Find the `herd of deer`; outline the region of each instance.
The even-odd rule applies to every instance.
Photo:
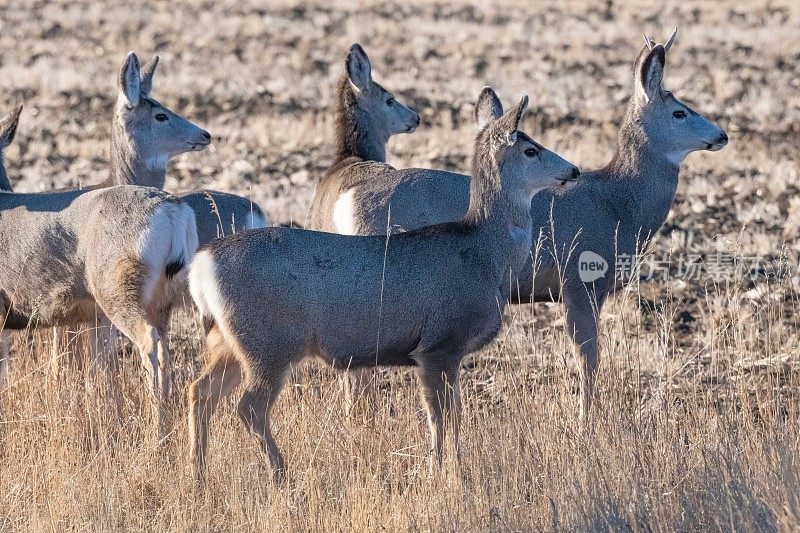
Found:
[[[451,429],[457,445],[460,420],[459,370],[462,358],[493,340],[499,332],[506,303],[563,300],[568,332],[580,350],[580,418],[588,416],[598,358],[598,313],[615,286],[614,275],[582,282],[575,257],[588,250],[614,265],[617,254],[640,254],[665,220],[676,193],[680,163],[693,150],[720,150],[729,140],[722,129],[681,102],[661,86],[666,57],[676,33],[663,45],[647,39],[634,65],[634,92],[619,130],[617,150],[609,165],[584,173],[518,129],[528,104],[527,96],[506,112],[492,88],[484,87],[475,105],[476,134],[471,176],[429,169],[396,169],[386,163],[386,145],[391,135],[414,132],[421,118],[373,80],[368,56],[357,43],[350,48],[336,98],[335,161],[316,189],[306,229],[268,227],[264,213],[246,198],[213,190],[175,196],[162,191],[168,159],[180,153],[204,149],[212,136],[149,97],[158,56],[141,68],[133,52],[127,55],[118,79],[119,93],[111,129],[110,174],[96,186],[38,194],[13,193],[0,158],[0,332],[92,322],[91,359],[101,368],[114,360],[117,330],[134,343],[146,369],[159,438],[165,435],[170,392],[169,315],[188,287],[206,331],[203,374],[189,386],[190,457],[197,468],[204,465],[210,418],[220,400],[242,385],[238,413],[245,426],[260,439],[277,477],[285,474],[285,462],[270,429],[270,412],[289,372],[305,357],[316,356],[335,368],[350,371],[345,393],[347,409],[371,380],[362,373],[375,366],[416,366],[432,435],[432,457],[441,462],[446,430]],[[21,107],[0,122],[0,151],[14,139]],[[55,329],[50,371],[57,372],[60,353]],[[8,338],[0,340],[4,370],[9,358]]]

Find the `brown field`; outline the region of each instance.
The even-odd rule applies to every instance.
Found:
[[[604,308],[599,396],[603,406],[583,433],[578,430],[574,350],[565,332],[561,305],[509,306],[506,327],[497,341],[465,361],[462,462],[429,473],[427,431],[412,372],[391,371],[380,378],[381,404],[375,413],[363,407],[347,419],[335,374],[314,364],[296,390],[286,389],[275,411],[277,435],[291,468],[286,486],[273,484],[268,465],[235,416],[234,403],[225,403],[213,420],[207,485],[197,487],[187,466],[186,385],[199,369],[200,331],[189,313],[173,327],[175,428],[169,442],[159,448],[152,442],[149,409],[137,357],[128,350],[109,390],[103,377],[82,369],[83,347],[74,343],[60,380],[47,380],[48,333],[20,335],[15,340],[11,373],[0,395],[0,531],[461,530],[796,530],[800,525],[800,286],[797,275],[800,233],[800,4],[790,1],[623,3],[577,0],[543,5],[509,0],[434,2],[412,0],[393,6],[368,0],[336,6],[286,1],[131,2],[0,0],[0,114],[25,103],[17,139],[5,156],[10,177],[18,192],[100,181],[106,174],[109,121],[116,95],[116,75],[127,50],[162,56],[152,96],[214,134],[211,148],[176,158],[168,169],[167,190],[185,191],[204,186],[252,196],[276,222],[303,221],[315,184],[330,163],[333,89],[351,42],[362,42],[371,58],[377,79],[423,115],[420,131],[390,141],[389,163],[468,171],[473,136],[472,103],[483,85],[490,84],[508,101],[527,91],[533,101],[524,128],[535,138],[585,169],[600,166],[610,159],[626,98],[633,92],[631,68],[645,31],[662,42],[677,24],[681,31],[667,62],[665,86],[726,129],[732,141],[722,152],[691,154],[683,166],[677,200],[652,249],[655,260],[698,253],[709,263],[717,253],[764,258],[755,280],[739,275],[680,280],[674,263],[669,278],[641,282]]]

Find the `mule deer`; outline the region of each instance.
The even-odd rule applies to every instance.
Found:
[[[370,60],[360,44],[353,44],[348,53],[343,74],[338,81],[335,109],[335,158],[329,170],[316,187],[309,211],[308,224],[309,229],[352,235],[386,234],[388,227],[394,232],[450,221],[457,218],[435,218],[437,212],[466,212],[469,199],[445,193],[437,196],[427,194],[430,183],[435,182],[445,187],[454,180],[469,191],[469,177],[447,172],[425,169],[396,169],[386,163],[386,144],[391,136],[400,133],[412,133],[421,124],[419,115],[398,102],[392,93],[373,80]],[[344,375],[345,412],[350,412],[356,398],[369,392],[370,370],[355,370]],[[380,201],[397,188],[400,183],[413,190],[408,191],[409,204],[392,206],[392,217],[389,221],[388,203]],[[423,206],[417,201],[420,197],[427,198]]]
[[[675,197],[681,163],[690,152],[701,150],[718,151],[728,143],[728,136],[721,128],[689,107],[662,86],[666,55],[675,41],[677,28],[665,44],[657,44],[649,39],[634,63],[634,94],[630,100],[618,133],[616,154],[604,168],[583,174],[584,180],[562,193],[548,193],[535,198],[531,208],[535,234],[540,234],[544,245],[536,268],[529,262],[519,276],[520,301],[550,300],[553,295],[560,295],[565,305],[568,332],[579,348],[581,356],[580,373],[581,377],[580,412],[582,421],[587,417],[593,395],[594,380],[598,361],[598,318],[605,299],[615,290],[617,258],[642,254],[665,221]],[[593,280],[581,273],[579,260],[584,253],[588,257],[601,257],[610,268],[606,276]]]
[[[577,176],[577,169],[518,130],[518,124],[527,106],[527,97],[505,115],[495,93],[487,86],[480,95],[475,111],[481,129],[476,139],[470,206],[462,221],[424,228],[392,237],[358,237],[272,227],[215,241],[198,252],[190,268],[190,290],[206,324],[205,370],[189,389],[190,456],[196,466],[204,463],[209,420],[219,401],[242,382],[245,391],[238,405],[238,414],[248,429],[259,437],[278,478],[285,472],[285,461],[271,433],[269,413],[282,387],[287,369],[307,356],[316,356],[337,369],[383,366],[417,366],[429,420],[434,456],[441,461],[446,424],[452,424],[456,445],[458,440],[460,403],[459,372],[461,358],[491,341],[498,333],[510,291],[509,278],[524,263],[531,246],[530,200],[540,189]]]
[[[164,435],[166,407],[170,386],[168,349],[165,342],[166,321],[176,292],[185,286],[185,265],[198,248],[194,212],[178,199],[157,189],[127,186],[115,186],[103,189],[31,194],[0,192],[0,249],[4,250],[3,266],[0,270],[0,313],[3,329],[12,330],[84,322],[93,318],[98,309],[137,346],[149,378],[148,385],[152,394],[158,437]]]
[[[156,55],[141,68],[137,56],[132,52],[128,52],[118,76],[118,96],[111,127],[110,158],[110,172],[106,180],[87,188],[98,188],[126,184],[164,188],[168,159],[185,152],[202,150],[212,142],[210,134],[150,97],[154,74],[160,58]],[[260,208],[248,199],[229,193],[206,190],[177,195],[194,211],[199,243],[203,244],[228,233],[267,226],[267,220]],[[116,334],[106,318],[100,316],[94,334],[90,336],[92,360],[102,364],[107,355],[114,352]],[[57,368],[60,357],[58,334],[54,329],[53,352],[51,356],[52,366]]]
[[[648,243],[664,222],[675,197],[680,164],[689,153],[699,150],[720,150],[729,139],[723,130],[687,106],[662,87],[665,58],[676,37],[677,28],[665,45],[656,44],[648,38],[634,64],[634,95],[629,101],[619,132],[616,153],[608,165],[592,172],[584,172],[579,184],[556,191],[547,190],[535,197],[531,209],[535,245],[532,253],[536,266],[530,260],[521,271],[513,298],[517,302],[564,300],[568,330],[578,346],[581,356],[581,418],[585,419],[592,396],[594,377],[598,360],[597,319],[605,299],[616,287],[613,270],[618,257],[630,257],[645,251]],[[351,225],[362,234],[384,234],[389,213],[394,221],[402,220],[404,230],[448,220],[456,220],[463,215],[469,196],[468,177],[449,174],[446,180],[435,175],[424,176],[410,172],[388,186],[380,175],[374,183],[366,176],[361,180],[353,180],[349,194],[354,198]],[[587,283],[582,282],[578,259],[586,252],[597,254],[611,269],[611,274]]]
[[[211,135],[150,97],[154,74],[160,58],[156,55],[140,69],[138,58],[133,52],[128,52],[118,77],[119,94],[112,124],[110,162],[110,175],[100,186],[130,184],[164,188],[167,163],[171,157],[189,151],[202,150],[211,143]],[[195,211],[200,245],[221,236],[234,232],[267,226],[267,220],[261,209],[250,200],[230,193],[208,190],[177,195]]]
[[[427,169],[396,169],[386,163],[386,143],[393,134],[414,132],[420,123],[419,115],[399,103],[392,94],[372,79],[370,60],[360,45],[353,44],[345,61],[345,71],[338,82],[335,115],[335,159],[329,170],[317,186],[311,203],[308,224],[310,229],[353,235],[386,234],[388,224],[392,231],[401,231],[456,219],[429,221],[438,211],[465,213],[468,206],[468,200],[447,194],[434,198],[426,193],[432,182],[447,188],[454,179],[469,190],[469,178],[457,174]],[[409,196],[414,202],[410,205],[397,205],[398,219],[393,206],[390,219],[387,206],[380,199],[397,189],[401,183],[405,187],[419,187],[418,191],[411,191]],[[422,206],[413,193],[417,193],[433,203]],[[438,208],[440,203],[453,204],[450,209]],[[374,209],[376,202],[371,199],[378,198],[378,209]]]

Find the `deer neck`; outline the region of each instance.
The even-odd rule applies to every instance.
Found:
[[[379,133],[369,128],[359,128],[357,144],[357,156],[365,160],[386,163],[386,144],[389,140],[383,138]]]
[[[338,152],[341,159],[354,156],[366,161],[386,162],[386,144],[388,141],[379,131],[370,124],[371,118],[367,113],[362,110],[356,108],[350,111],[351,116],[352,126],[349,130],[350,139],[345,140],[341,140]]]
[[[123,126],[117,123],[112,130],[110,153],[110,176],[104,183],[108,185],[132,185],[147,186],[162,189],[165,184],[167,157],[153,158],[149,160],[142,157],[137,150],[132,139],[127,134]]]
[[[0,191],[13,192],[13,189],[7,176],[5,168],[4,161],[2,154],[0,154]]]
[[[638,123],[632,121],[622,125],[619,133],[616,153],[611,162],[599,172],[606,177],[605,183],[610,185],[604,189],[608,205],[614,205],[620,220],[630,221],[638,224],[644,234],[653,235],[663,224],[674,201],[679,177],[679,162],[650,143]]]
[[[336,118],[336,160],[340,161],[350,157],[355,157],[368,161],[386,162],[386,145],[389,137],[375,129],[371,116],[359,106],[348,79],[344,76],[339,82]]]
[[[471,234],[475,248],[479,250],[483,256],[489,258],[488,262],[502,292],[507,298],[510,279],[516,279],[516,274],[523,266],[530,253],[532,223],[529,196],[515,195],[500,187],[499,177],[488,175],[481,176],[473,171],[474,176],[471,182],[471,192],[470,207],[462,223],[474,229]]]

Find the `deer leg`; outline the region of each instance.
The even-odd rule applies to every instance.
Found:
[[[347,416],[351,415],[355,405],[363,396],[368,399],[371,408],[375,408],[376,404],[372,382],[373,371],[370,369],[361,368],[348,371],[343,377],[342,382],[345,404],[345,412]]]
[[[91,359],[94,366],[103,370],[107,370],[113,366],[116,360],[117,350],[117,329],[108,318],[105,314],[98,313],[95,327],[90,333],[89,337],[90,341]]]
[[[10,353],[10,336],[7,330],[0,330],[0,387],[4,386],[9,373]]]
[[[160,372],[160,362],[169,354],[165,353],[161,335],[155,327],[146,323],[139,325],[143,332],[133,337],[139,351],[142,363],[146,373],[148,388],[152,396],[156,423],[156,436],[160,440],[165,436],[166,418],[163,383]]]
[[[221,358],[208,366],[197,380],[190,385],[189,396],[190,407],[189,414],[190,446],[190,460],[196,470],[204,468],[209,434],[209,424],[213,413],[221,400],[230,394],[241,382],[241,370],[237,362],[233,359]]]
[[[159,334],[159,338],[157,348],[157,358],[158,364],[157,373],[158,389],[161,394],[162,400],[167,407],[170,403],[171,383],[171,353],[169,347],[169,309],[162,309],[157,315],[154,322]]]
[[[450,356],[441,357],[427,356],[425,360],[420,360],[419,375],[422,388],[422,396],[427,410],[429,427],[431,432],[432,457],[431,465],[433,469],[434,459],[441,467],[443,456],[444,443],[447,425],[452,426],[455,447],[458,455],[458,441],[460,432],[461,412],[460,377],[460,358]]]
[[[109,319],[118,327],[120,331],[134,343],[138,349],[146,375],[147,386],[152,398],[154,417],[156,421],[156,434],[159,441],[164,437],[166,425],[166,397],[164,393],[168,392],[169,382],[161,373],[161,366],[167,364],[169,360],[169,354],[163,336],[157,328],[148,322],[142,313],[129,308],[123,312],[110,312]]]
[[[218,330],[214,328],[209,332],[204,357],[207,363],[200,377],[190,385],[188,395],[189,403],[190,461],[195,471],[199,473],[204,466],[209,433],[209,423],[214,411],[221,400],[231,393],[241,382],[242,376],[241,367],[225,344]]]
[[[165,434],[166,421],[167,395],[169,391],[169,374],[165,371],[169,363],[169,355],[162,313],[148,313],[146,309],[156,309],[152,302],[152,294],[160,294],[163,289],[163,274],[151,272],[150,268],[139,259],[123,259],[102,279],[103,285],[96,288],[96,301],[104,315],[127,337],[135,344],[139,351],[143,367],[146,371],[148,388],[152,396],[157,438],[161,440]],[[157,283],[149,296],[146,288],[153,280]]]
[[[244,393],[238,404],[238,413],[241,420],[250,431],[260,439],[263,449],[268,457],[271,464],[276,481],[284,482],[286,473],[285,460],[272,434],[270,419],[270,413],[283,385],[283,375],[286,369],[271,368],[255,379],[249,379]]]
[[[585,426],[591,411],[594,399],[594,389],[599,358],[598,347],[598,317],[603,301],[592,302],[584,287],[580,286],[564,291],[564,300],[566,308],[566,317],[567,331],[579,349],[579,369],[580,385],[579,418],[581,425]]]

